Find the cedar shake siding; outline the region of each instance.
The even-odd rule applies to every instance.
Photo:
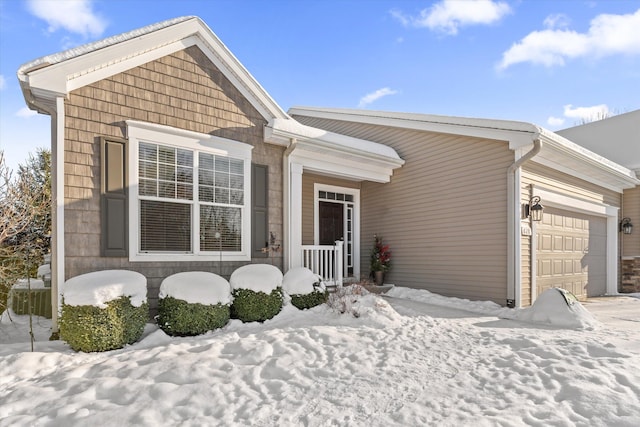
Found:
[[[107,269],[126,269],[138,271],[148,278],[150,305],[155,307],[159,284],[166,277],[177,272],[193,270],[211,271],[228,277],[234,269],[247,262],[225,262],[221,270],[217,262],[130,262],[127,256],[101,257],[101,138],[111,138],[121,142],[126,136],[126,120],[135,120],[168,126],[239,141],[253,146],[252,163],[268,166],[268,213],[269,229],[281,240],[283,231],[282,216],[282,164],[283,148],[264,143],[264,126],[267,122],[195,45],[188,48],[73,91],[65,102],[65,156],[64,160],[65,232],[65,279],[92,271]],[[276,254],[276,263],[281,264],[280,254]],[[265,262],[263,257],[255,262]]]
[[[361,273],[365,278],[369,273],[369,254],[374,234],[381,235],[390,246],[393,254],[393,268],[387,275],[386,281],[397,285],[429,290],[444,295],[492,301],[502,304],[506,302],[507,254],[507,169],[514,159],[507,142],[341,121],[295,116],[304,124],[388,145],[394,148],[406,163],[402,168],[397,169],[388,184],[365,182],[361,183]]]

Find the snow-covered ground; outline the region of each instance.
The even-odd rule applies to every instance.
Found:
[[[50,322],[37,318],[35,352],[29,352],[26,316],[3,317],[0,326],[0,426],[130,426],[208,426],[212,425],[301,426],[414,426],[431,425],[516,426],[520,425],[557,426],[640,426],[640,299],[627,297],[594,299],[573,311],[578,326],[557,315],[557,307],[539,306],[537,310],[508,310],[491,303],[472,302],[396,287],[387,298],[368,294],[352,305],[358,316],[336,313],[325,305],[302,312],[287,304],[279,315],[263,324],[232,321],[223,329],[198,337],[172,338],[150,324],[140,342],[122,349],[103,353],[74,353],[63,341],[47,342]]]

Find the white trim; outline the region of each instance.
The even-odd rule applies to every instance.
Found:
[[[336,186],[319,183],[314,183],[314,244],[319,246],[319,192],[323,191],[353,195],[354,202],[349,202],[337,200],[323,200],[338,203],[345,205],[353,204],[353,251],[352,255],[353,261],[354,276],[358,279],[360,278],[360,190],[355,188]],[[347,248],[345,244],[343,251],[343,262],[346,266]],[[346,207],[343,227],[346,234],[347,224]],[[345,268],[342,274],[346,274],[347,270]]]
[[[303,194],[302,185],[303,166],[290,160],[289,157],[288,176],[284,178],[289,181],[289,197],[288,208],[289,216],[288,214],[289,224],[285,227],[288,227],[288,268],[302,266],[302,198]]]
[[[65,136],[65,118],[64,97],[57,97],[55,114],[52,114],[52,132],[53,136],[52,145],[52,164],[53,168],[52,181],[52,207],[54,211],[52,221],[52,233],[54,237],[52,244],[53,255],[52,260],[52,332],[58,332],[58,317],[61,313],[62,305],[62,290],[65,279],[65,230],[64,226],[65,220],[64,168]]]
[[[250,205],[251,183],[251,156],[252,146],[244,143],[214,136],[165,126],[131,120],[127,120],[128,152],[130,177],[129,188],[129,260],[134,262],[147,261],[220,261],[251,261],[251,212]],[[242,250],[238,252],[222,252],[222,258],[219,252],[200,252],[197,234],[193,231],[198,224],[199,213],[192,209],[192,236],[197,235],[193,242],[193,253],[186,254],[174,253],[141,253],[139,249],[138,160],[138,150],[139,142],[146,142],[188,149],[200,152],[205,152],[244,160],[244,189],[245,193],[242,222]],[[194,158],[194,182],[197,182],[197,158]],[[198,190],[194,189],[194,198]]]
[[[541,205],[556,207],[569,211],[591,215],[606,218],[607,223],[606,226],[607,233],[606,240],[606,280],[605,293],[608,295],[616,295],[618,286],[618,220],[619,208],[601,203],[586,200],[548,190],[533,184],[532,187],[533,195],[541,197]],[[536,262],[536,253],[532,250],[531,256],[532,262]]]

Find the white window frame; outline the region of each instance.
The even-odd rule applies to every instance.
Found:
[[[131,120],[127,120],[129,183],[129,261],[251,261],[251,154],[253,146],[238,141],[161,125]],[[242,207],[242,222],[241,251],[204,252],[200,251],[200,209],[192,208],[192,253],[143,253],[140,249],[140,214],[138,189],[139,179],[139,142],[144,142],[191,150],[194,152],[194,193],[194,201],[198,193],[198,152],[201,152],[243,160],[244,164],[244,199]],[[193,207],[200,206],[194,202]],[[182,203],[181,199],[175,202]]]

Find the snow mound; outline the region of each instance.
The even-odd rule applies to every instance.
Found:
[[[387,292],[386,296],[411,300],[443,307],[453,308],[457,309],[481,314],[498,316],[505,312],[511,311],[491,301],[473,301],[466,299],[445,296],[433,293],[423,289],[416,289],[396,286]]]
[[[243,289],[251,290],[255,292],[261,292],[269,294],[275,289],[282,286],[283,276],[282,272],[275,266],[267,264],[249,264],[236,269],[232,274],[229,281],[232,290]]]
[[[172,297],[193,304],[198,303],[206,305],[226,304],[230,304],[230,286],[228,281],[222,277],[213,273],[199,271],[177,273],[166,278],[162,281],[159,292],[159,298],[163,299],[167,297]]]
[[[88,273],[74,277],[66,281],[62,288],[62,294],[66,305],[76,306],[87,305],[95,306],[101,308],[106,308],[108,302],[118,299],[123,296],[128,296],[131,300],[131,304],[136,307],[141,306],[146,301],[147,283],[145,276],[137,272],[124,270],[107,270]]]
[[[385,300],[381,297],[370,293],[358,296],[356,301],[352,303],[351,310],[354,315],[359,318],[366,319],[367,326],[375,326],[386,327],[399,326],[402,322],[402,316]]]
[[[600,323],[590,312],[586,310],[572,294],[560,288],[553,288],[547,290],[540,295],[531,307],[525,308],[514,312],[513,319],[531,323],[546,324],[565,328],[576,329],[587,329],[591,330],[599,327]]]
[[[322,277],[313,273],[310,269],[303,267],[297,267],[289,270],[284,276],[282,285],[285,292],[290,295],[304,295],[309,294],[317,290],[317,284],[322,282]],[[319,290],[324,290],[324,285],[323,287]]]

